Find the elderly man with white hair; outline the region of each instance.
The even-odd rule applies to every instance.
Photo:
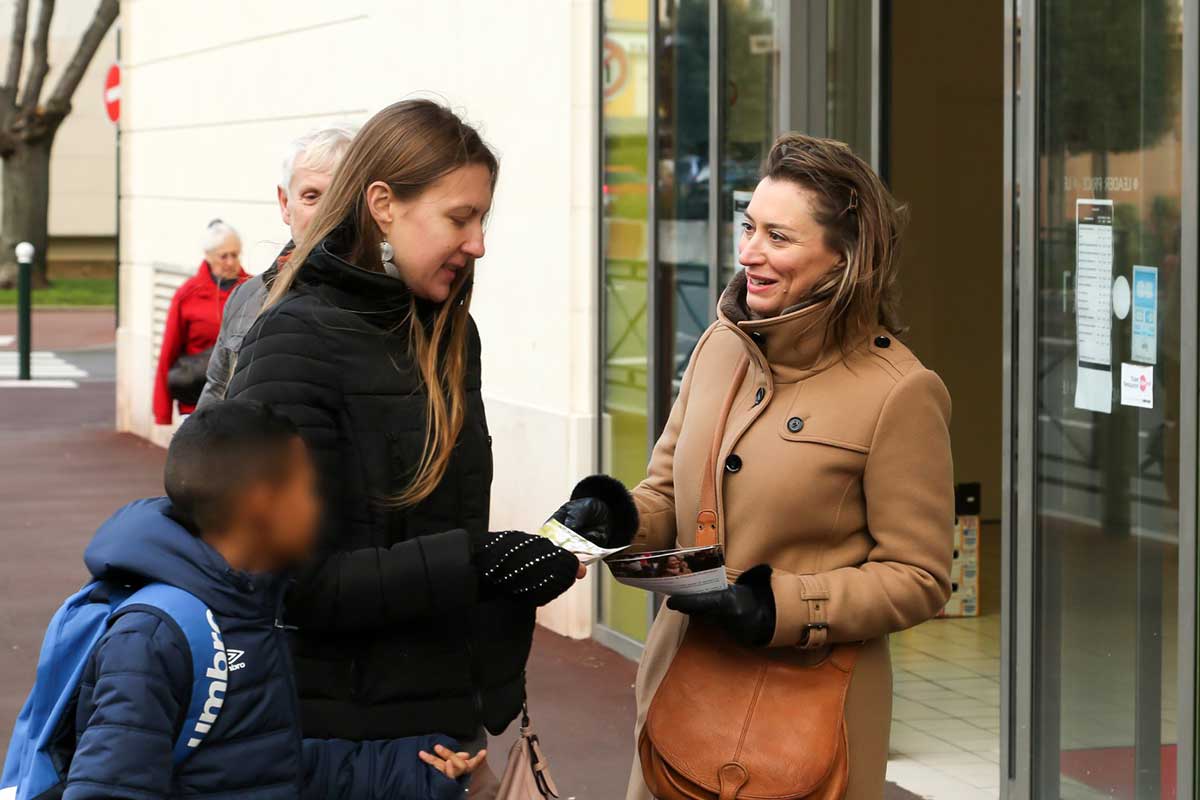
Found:
[[[285,263],[296,241],[302,236],[314,214],[319,201],[331,182],[334,171],[349,147],[355,131],[349,126],[333,126],[313,131],[291,142],[283,159],[281,181],[277,187],[277,197],[283,222],[290,227],[291,239],[269,269],[238,287],[226,304],[217,341],[207,368],[207,381],[199,400],[199,407],[224,399],[243,338],[255,321],[265,301],[270,285],[278,271]]]

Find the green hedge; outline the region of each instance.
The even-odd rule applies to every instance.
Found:
[[[113,306],[115,299],[115,282],[110,278],[76,278],[55,280],[49,287],[33,289],[33,302],[35,306]],[[13,289],[0,289],[0,307],[14,307],[17,301],[17,290]]]

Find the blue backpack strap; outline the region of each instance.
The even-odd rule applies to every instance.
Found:
[[[224,701],[228,683],[228,660],[219,627],[210,609],[190,592],[163,583],[150,583],[136,591],[119,606],[113,616],[136,609],[166,615],[186,638],[191,657],[192,669],[191,698],[173,749],[173,762],[177,765],[186,759],[201,743],[216,721]]]

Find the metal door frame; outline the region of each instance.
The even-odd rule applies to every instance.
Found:
[[[1020,16],[1020,0],[1004,0],[1004,79],[1003,266],[1004,306],[1002,491],[1004,496],[1001,530],[1002,545],[1001,666],[1000,748],[1001,752],[1001,796],[1007,800],[1024,800],[1030,796],[1031,750],[1027,745],[1032,717],[1032,660],[1028,646],[1032,641],[1032,549],[1020,547],[1015,531],[1032,529],[1032,455],[1022,443],[1031,436],[1034,420],[1033,375],[1034,329],[1024,330],[1019,320],[1033,318],[1032,226],[1021,226],[1020,186],[1034,187],[1034,162],[1028,148],[1019,148],[1017,143],[1033,143],[1033,102],[1020,103],[1021,98],[1030,98],[1033,47],[1021,47],[1022,37],[1031,42],[1034,20]],[[1025,260],[1030,260],[1030,269],[1022,269]]]
[[[1037,564],[1034,558],[1034,523],[1037,504],[1036,469],[1036,427],[1037,283],[1036,279],[1037,171],[1037,0],[1003,0],[1005,13],[1004,292],[1004,486],[1002,632],[1005,651],[1001,666],[1001,796],[1006,800],[1034,800],[1040,796],[1033,784],[1035,749],[1046,744],[1037,741],[1035,695],[1037,684]],[[1178,798],[1196,797],[1197,687],[1197,391],[1198,300],[1200,293],[1196,264],[1200,255],[1198,180],[1200,61],[1200,0],[1183,0],[1182,118],[1181,281],[1180,466],[1178,640],[1177,767]]]
[[[1200,120],[1197,96],[1200,86],[1200,0],[1183,0],[1182,114],[1181,283],[1180,448],[1179,573],[1177,746],[1178,797],[1195,797],[1198,789],[1196,778],[1197,702],[1197,449],[1198,376],[1197,345],[1200,329],[1198,325],[1197,300],[1200,295],[1198,280],[1198,192],[1200,188],[1198,153],[1200,146]]]

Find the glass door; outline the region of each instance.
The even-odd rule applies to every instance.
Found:
[[[716,287],[723,288],[738,269],[736,247],[740,215],[757,184],[759,171],[775,138],[785,131],[795,131],[842,140],[876,166],[879,86],[872,76],[879,74],[879,53],[872,43],[880,5],[872,0],[777,0],[759,3],[723,3],[720,19],[720,77],[715,86],[719,96],[716,140],[720,177],[716,199]]]
[[[749,201],[763,159],[779,132],[795,130],[847,140],[866,157],[877,151],[876,128],[878,52],[871,46],[881,0],[604,0],[600,7],[601,181],[602,362],[604,371],[600,401],[601,467],[633,486],[643,476],[649,449],[664,425],[695,343],[714,318],[717,297],[737,268],[733,234],[740,205]],[[645,593],[623,587],[606,574],[599,581],[596,638],[628,654],[635,656],[656,608]]]
[[[1194,203],[1194,186],[1185,186],[1185,145],[1183,92],[1184,0],[1125,0],[1103,3],[1074,0],[1038,0],[1021,5],[1022,52],[1017,160],[1018,307],[1012,323],[1019,357],[1014,428],[1019,442],[1014,474],[1018,512],[1015,605],[1018,621],[1009,656],[1017,676],[1009,695],[1015,715],[1016,757],[1010,760],[1010,795],[1038,798],[1175,798],[1190,755],[1193,680],[1180,681],[1181,640],[1190,652],[1194,638],[1194,587],[1180,589],[1181,551],[1194,555],[1194,477],[1181,515],[1181,463],[1195,457],[1180,431],[1194,431],[1194,420],[1183,418],[1184,361],[1195,359],[1195,342],[1182,337],[1185,270],[1194,292],[1195,259],[1184,260],[1184,199]]]
[[[601,445],[601,468],[633,487],[644,475],[649,434],[650,362],[650,255],[654,246],[648,218],[653,204],[650,154],[651,24],[646,0],[605,0],[601,9],[601,221],[601,303],[603,309],[601,407],[599,434]],[[604,571],[598,581],[596,638],[634,658],[647,633],[650,615],[644,592],[621,586]]]

